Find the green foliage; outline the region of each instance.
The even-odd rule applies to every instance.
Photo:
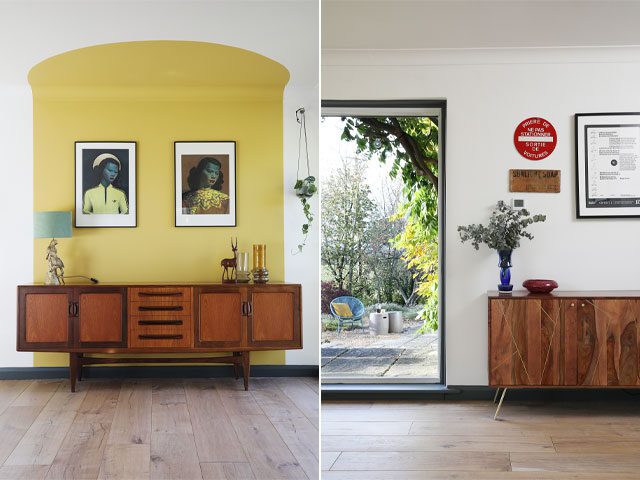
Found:
[[[396,234],[391,245],[399,251],[415,282],[412,297],[416,296],[426,303],[420,314],[424,321],[422,331],[438,329],[438,181],[437,177],[438,155],[438,125],[429,117],[388,117],[368,118],[352,117],[343,119],[345,124],[342,136],[343,140],[356,142],[358,152],[364,152],[384,163],[392,161],[390,175],[394,178],[401,178],[406,202],[392,220],[404,219],[405,224],[404,229]]]
[[[370,191],[365,178],[365,160],[358,158],[344,159],[343,164],[331,175],[323,179],[321,236],[322,240],[321,263],[329,269],[337,288],[350,290],[355,296],[362,297],[369,293],[366,278],[367,237],[371,216],[376,206],[370,197]]]
[[[498,201],[492,212],[488,225],[474,224],[466,226],[459,226],[458,231],[462,242],[469,240],[477,251],[481,243],[486,244],[490,249],[497,250],[513,250],[520,246],[520,242],[521,238],[534,239],[533,235],[526,231],[526,227],[534,223],[546,221],[546,215],[535,215],[531,217],[529,212],[525,209],[516,210],[502,201]]]
[[[315,182],[315,177],[309,176],[302,180],[298,179],[295,184],[294,187],[296,194],[300,199],[303,207],[303,214],[305,215],[306,221],[302,226],[302,234],[304,235],[302,243],[298,245],[298,252],[301,252],[306,243],[310,227],[314,218],[310,210],[310,204],[308,200],[310,198],[316,193],[317,189]]]

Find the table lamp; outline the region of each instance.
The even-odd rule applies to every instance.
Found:
[[[70,211],[47,211],[43,212],[34,212],[34,238],[52,238],[46,251],[47,271],[45,281],[46,285],[64,285],[64,264],[57,253],[57,243],[56,238],[68,238],[72,236],[71,223],[72,225],[72,217]]]

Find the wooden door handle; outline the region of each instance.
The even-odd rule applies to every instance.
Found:
[[[157,339],[182,339],[183,335],[180,334],[176,335],[151,334],[145,334],[147,335],[138,335],[139,340],[140,339],[150,339],[148,340]]]
[[[138,323],[140,325],[182,325],[184,321],[180,320],[139,320]]]
[[[139,306],[138,309],[140,311],[182,311],[184,307],[180,306]]]
[[[138,292],[139,297],[140,296],[155,297],[167,297],[178,296],[182,296],[182,292],[177,291],[179,292]]]

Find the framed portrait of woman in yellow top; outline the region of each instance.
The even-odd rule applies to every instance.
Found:
[[[175,225],[179,227],[184,226],[236,226],[236,147],[234,141],[217,141],[185,142],[181,141],[174,144],[175,158]]]
[[[137,222],[136,207],[136,142],[75,142],[75,227],[135,227]]]

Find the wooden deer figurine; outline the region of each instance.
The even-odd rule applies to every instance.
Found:
[[[221,260],[221,267],[225,267],[222,276],[222,283],[236,283],[237,277],[236,271],[237,263],[237,236],[234,245],[233,236],[231,239],[231,243],[233,254],[233,258],[226,258]]]

